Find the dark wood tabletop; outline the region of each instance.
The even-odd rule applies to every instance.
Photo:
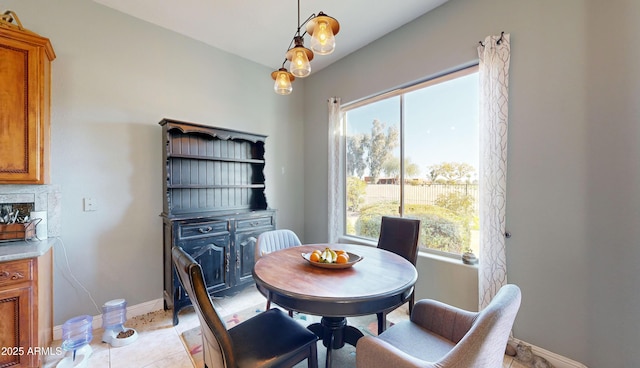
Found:
[[[326,349],[326,368],[332,368],[332,350],[342,348],[346,342],[354,346],[363,335],[357,328],[347,325],[346,317],[373,314],[391,309],[401,305],[408,300],[417,278],[417,271],[411,263],[395,253],[369,246],[346,244],[312,244],[288,248],[270,253],[257,260],[253,269],[253,275],[257,288],[274,303],[290,310],[322,316],[321,322],[313,324],[307,327],[321,338]],[[364,258],[351,267],[342,269],[330,268],[323,268],[313,265],[302,256],[316,249],[323,250],[327,247],[336,250],[343,250]]]
[[[388,251],[369,246],[348,244],[312,244],[289,248],[268,254],[260,258],[254,266],[253,275],[259,290],[271,293],[272,301],[288,309],[311,314],[336,317],[372,314],[403,304],[417,279],[417,272],[414,266],[402,257]],[[323,250],[327,246],[335,250],[340,249],[364,257],[361,261],[347,269],[332,269],[320,268],[311,264],[302,257],[303,253],[311,252],[315,249]]]

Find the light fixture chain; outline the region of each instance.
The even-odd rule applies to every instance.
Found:
[[[298,37],[300,34],[300,26],[301,28],[300,23],[300,0],[298,0],[298,18],[297,24],[298,26],[297,31]]]

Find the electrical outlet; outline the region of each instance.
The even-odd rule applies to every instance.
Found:
[[[84,198],[84,210],[85,212],[92,211],[96,211],[97,209],[97,205],[95,199],[91,198]]]

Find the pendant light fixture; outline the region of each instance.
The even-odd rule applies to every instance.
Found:
[[[294,75],[288,72],[286,68],[283,67],[278,70],[271,73],[272,78],[275,80],[274,89],[275,92],[282,95],[287,95],[291,93],[293,89],[291,82],[295,79]]]
[[[300,0],[298,0],[298,28],[290,44],[281,68],[271,73],[271,77],[275,80],[274,87],[274,91],[279,94],[284,95],[289,95],[292,91],[292,83],[296,77],[303,78],[307,76],[311,73],[311,67],[310,62],[314,57],[314,51],[321,55],[326,55],[332,53],[335,48],[335,36],[339,31],[339,24],[337,20],[321,12],[311,15],[302,23],[300,23]],[[304,47],[304,37],[307,33],[311,36],[311,49]],[[285,65],[288,60],[290,64],[290,71],[285,68]],[[301,34],[300,31],[306,24],[306,31]]]

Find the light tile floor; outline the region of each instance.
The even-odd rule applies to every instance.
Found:
[[[197,317],[190,307],[179,314],[179,323],[174,327],[172,323],[172,312],[162,310],[131,318],[125,323],[125,327],[134,328],[138,333],[138,340],[128,346],[118,347],[112,347],[108,344],[101,342],[103,330],[99,329],[93,331],[93,340],[91,344],[93,351],[88,363],[88,368],[194,368],[193,364],[189,355],[181,340],[181,334],[185,331],[199,325]],[[252,286],[243,291],[231,297],[219,298],[214,299],[214,303],[220,314],[225,316],[266,301],[264,297]],[[52,355],[46,357],[43,368],[55,368],[64,355]],[[408,318],[406,307],[388,315],[390,321]],[[514,360],[506,355],[502,368],[526,368]],[[50,347],[56,348],[61,346],[61,340],[55,340]]]

